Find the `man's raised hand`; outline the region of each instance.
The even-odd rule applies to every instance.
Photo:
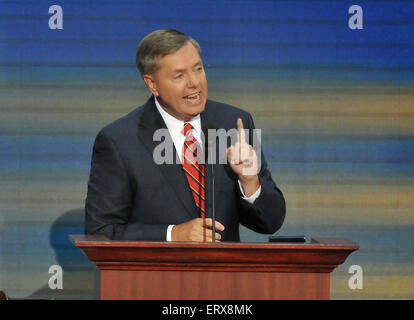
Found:
[[[256,192],[260,185],[259,177],[257,176],[258,172],[258,162],[257,155],[253,147],[246,142],[246,137],[242,119],[238,117],[237,121],[238,141],[234,146],[230,146],[227,150],[227,158],[233,171],[238,175],[244,192],[247,197],[251,196],[255,192]]]

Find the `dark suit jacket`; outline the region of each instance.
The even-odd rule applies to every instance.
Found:
[[[111,239],[132,240],[145,240],[166,241],[167,225],[183,223],[199,216],[181,164],[156,164],[153,159],[153,150],[161,142],[153,140],[154,131],[160,128],[167,128],[155,105],[154,99],[152,96],[146,103],[122,118],[110,124],[100,131],[96,138],[93,151],[86,203],[86,213],[85,234],[103,234]],[[285,216],[285,202],[282,194],[273,181],[262,153],[262,163],[259,175],[261,186],[261,194],[252,205],[242,199],[237,181],[238,177],[231,169],[229,164],[214,164],[215,185],[215,218],[224,225],[226,230],[222,232],[222,241],[239,241],[239,223],[259,233],[272,234],[281,227]],[[245,128],[254,129],[253,119],[249,113],[231,106],[208,100],[201,116],[202,126],[208,123],[226,130],[236,127],[237,117],[242,118]],[[206,164],[206,217],[211,217],[211,166]]]

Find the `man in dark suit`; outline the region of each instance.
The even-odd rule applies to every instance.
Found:
[[[239,241],[239,223],[259,233],[271,234],[277,231],[283,223],[285,215],[285,202],[282,194],[273,181],[261,150],[256,151],[245,139],[253,138],[254,123],[250,114],[237,108],[207,99],[207,82],[201,58],[201,49],[195,40],[176,30],[157,30],[145,37],[140,43],[137,53],[137,66],[152,96],[145,104],[101,130],[95,139],[86,204],[86,216],[85,233],[90,234],[103,234],[112,239],[170,241],[212,241],[212,207],[214,190],[215,230],[214,239],[218,241]],[[238,128],[237,143],[228,146],[225,156],[227,163],[213,160],[211,164],[200,161],[201,149],[206,155],[207,141],[204,137],[207,127],[227,130]],[[178,163],[156,163],[155,154],[160,144],[154,137],[159,129],[168,130],[164,143],[170,146]],[[214,189],[212,188],[212,171],[214,171]],[[261,153],[261,162],[258,161],[257,152]],[[248,133],[246,137],[244,127]]]

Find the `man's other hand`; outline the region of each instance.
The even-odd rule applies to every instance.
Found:
[[[176,225],[172,228],[171,237],[171,241],[184,241],[207,242],[212,242],[212,218],[197,218],[178,225]],[[215,231],[224,231],[224,226],[219,222],[215,220]],[[215,240],[220,242],[221,236],[219,233],[215,232]]]

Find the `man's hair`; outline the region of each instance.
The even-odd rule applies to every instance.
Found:
[[[149,34],[143,38],[138,47],[136,55],[136,65],[142,76],[145,74],[152,74],[158,69],[158,58],[176,52],[189,42],[196,48],[201,58],[201,48],[197,41],[183,33],[179,31],[171,29],[160,29]]]

